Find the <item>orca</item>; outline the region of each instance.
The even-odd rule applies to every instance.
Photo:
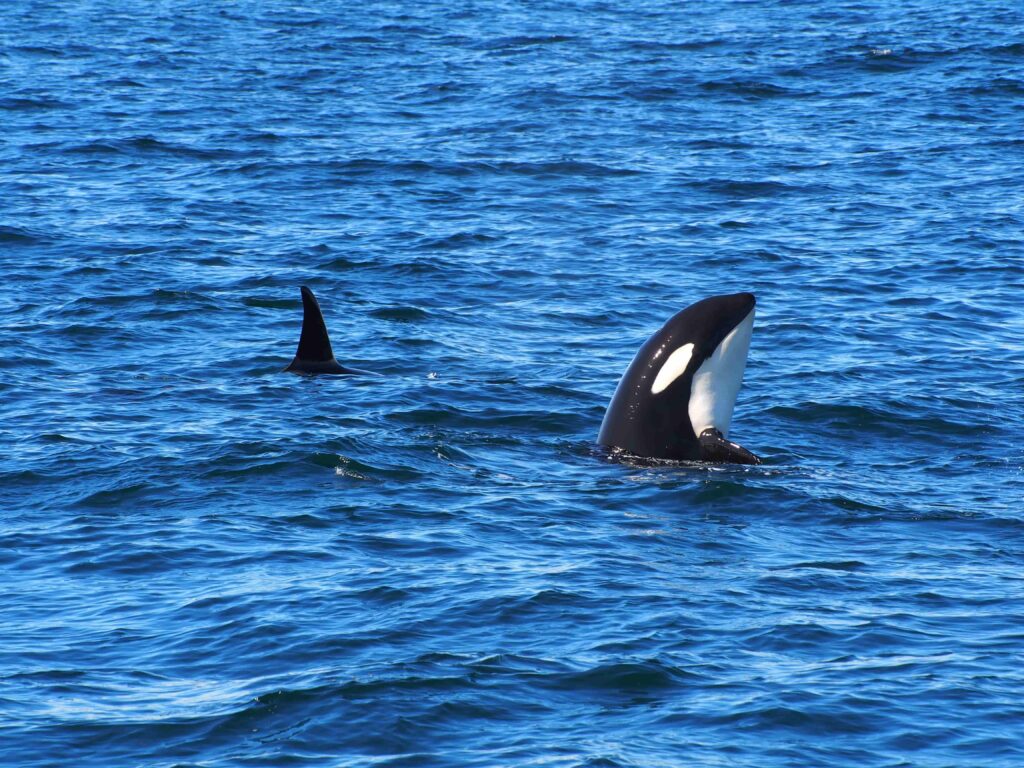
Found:
[[[290,364],[283,371],[305,375],[325,374],[330,375],[358,375],[367,373],[342,366],[335,358],[323,316],[316,298],[311,290],[306,286],[300,286],[303,304],[303,321],[296,355]]]
[[[756,298],[748,292],[706,298],[680,311],[644,343],[621,378],[605,414],[598,437],[598,443],[639,458],[722,463],[758,464],[762,461],[751,452],[727,439],[736,398],[744,372],[755,314]]]

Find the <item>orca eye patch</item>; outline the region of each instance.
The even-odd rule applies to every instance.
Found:
[[[651,388],[652,394],[658,394],[663,391],[684,372],[693,354],[694,344],[688,343],[677,349],[669,356],[661,368]]]

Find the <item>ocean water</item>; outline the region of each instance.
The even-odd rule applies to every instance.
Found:
[[[1017,2],[710,2],[200,2],[196,0],[10,0],[0,10],[0,758],[4,766],[638,766],[1019,766],[1024,764],[1024,196],[1024,8]],[[638,466],[614,462],[594,443],[606,404],[637,347],[673,313],[703,296],[745,290],[758,294],[758,318],[731,436],[766,459],[762,467]],[[282,374],[299,338],[301,284],[317,292],[340,360],[381,377],[305,378]]]

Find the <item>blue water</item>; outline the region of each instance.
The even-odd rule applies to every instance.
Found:
[[[0,13],[0,764],[13,766],[753,766],[1019,766],[1024,764],[1024,201],[1024,8],[1018,2],[518,2],[200,2],[196,0],[12,0]],[[759,296],[758,318],[731,436],[766,459],[763,467],[639,467],[613,462],[594,443],[607,400],[637,347],[673,313],[703,296],[747,289]],[[301,283],[318,293],[340,360],[384,377],[303,378],[282,374],[299,338]]]

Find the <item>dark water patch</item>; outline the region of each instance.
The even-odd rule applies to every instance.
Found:
[[[6,246],[18,246],[39,245],[51,242],[50,238],[40,233],[24,227],[10,226],[4,226],[0,225],[0,242]]]
[[[523,162],[509,161],[483,162],[477,161],[457,162],[396,161],[361,158],[352,160],[334,161],[322,167],[334,174],[359,178],[403,175],[411,177],[433,175],[456,178],[499,175],[522,176],[544,179],[563,176],[568,177],[592,177],[596,178],[638,175],[640,171],[628,168],[610,167],[595,163],[567,159],[536,162]]]
[[[1020,57],[1024,56],[1024,43],[1019,42],[1005,44],[990,47],[985,51],[989,54],[998,55],[1005,55],[1015,57]]]
[[[158,319],[177,316],[186,312],[200,310],[207,312],[214,311],[218,308],[218,304],[208,296],[189,290],[171,290],[157,288],[141,293],[119,293],[80,297],[61,308],[60,314],[78,318],[104,316],[111,312],[117,312],[131,310],[144,311],[146,316]],[[109,332],[116,333],[122,330],[116,326],[104,328],[84,325],[68,325],[66,332],[84,336],[94,335]],[[171,310],[179,310],[181,312],[168,314]]]
[[[471,662],[466,665],[474,674],[479,675],[497,676],[510,675],[516,676],[521,675],[531,676],[537,674],[564,673],[568,672],[567,665],[560,661],[510,653],[489,655]]]
[[[374,261],[358,260],[351,257],[340,256],[336,256],[322,262],[319,266],[322,270],[345,272],[351,270],[372,268],[378,265]]]
[[[728,138],[705,138],[695,139],[688,142],[688,146],[697,149],[752,149],[755,145],[734,137]]]
[[[496,38],[483,43],[480,47],[485,50],[506,50],[512,48],[524,48],[536,46],[556,45],[556,44],[573,42],[577,39],[573,36],[559,35],[548,35],[544,36],[513,36]]]
[[[919,418],[907,414],[914,407],[893,403],[882,406],[861,406],[849,404],[805,403],[798,407],[772,407],[771,412],[783,418],[835,427],[860,433],[872,433],[894,437],[905,437],[911,434],[923,434],[969,436],[981,437],[990,427],[983,423],[962,423],[930,414],[921,413]]]
[[[78,502],[81,506],[99,509],[120,510],[124,504],[136,503],[151,495],[156,494],[165,489],[160,486],[145,482],[139,482],[91,493],[84,497]]]
[[[764,99],[795,98],[805,98],[816,95],[816,92],[777,85],[772,83],[753,80],[745,80],[730,79],[726,80],[713,80],[700,83],[699,88],[706,92],[728,94],[756,100]]]
[[[436,558],[457,558],[467,554],[465,549],[451,542],[426,539],[421,537],[395,536],[364,536],[359,542],[360,548],[368,552],[386,556],[399,556],[429,561]]]
[[[1024,80],[1000,77],[985,83],[958,89],[956,92],[969,96],[1019,96],[1024,94]]]
[[[290,515],[274,520],[277,524],[288,527],[293,526],[315,529],[332,529],[333,523],[330,519],[316,515],[302,513],[304,514]]]
[[[225,160],[246,157],[246,153],[237,150],[225,148],[207,148],[184,144],[169,143],[150,136],[143,136],[130,139],[97,139],[87,143],[63,147],[62,151],[71,154],[94,155],[121,155],[130,156],[163,155],[203,160]]]
[[[799,185],[771,180],[747,180],[716,178],[690,179],[684,181],[685,186],[719,196],[738,198],[769,198],[783,195],[800,194],[821,194],[824,190],[818,185]]]
[[[662,86],[648,86],[640,88],[633,87],[626,92],[630,98],[643,102],[673,101],[684,95],[685,90],[674,86]]]
[[[401,323],[420,322],[428,320],[431,316],[427,311],[419,307],[409,306],[401,307],[385,307],[371,311],[370,315],[379,319]]]
[[[790,706],[769,706],[761,708],[745,709],[727,717],[723,721],[739,728],[752,730],[773,729],[800,732],[808,735],[817,733],[844,734],[871,734],[877,726],[877,719],[864,711],[828,706],[823,703],[817,706],[807,703],[800,707]]]
[[[0,368],[44,369],[62,368],[60,361],[51,357],[39,357],[22,354],[5,359],[0,359]],[[0,386],[7,388],[10,386],[0,382]]]
[[[653,699],[685,684],[688,680],[697,676],[666,664],[656,659],[644,661],[601,665],[581,672],[560,675],[546,683],[557,689],[567,691],[584,698],[590,695],[614,694],[633,695]]]
[[[15,112],[27,112],[72,109],[75,105],[63,102],[56,99],[44,97],[6,97],[0,99],[0,110]]]
[[[532,177],[543,178],[562,176],[578,176],[599,178],[641,175],[641,171],[629,168],[610,167],[594,163],[569,160],[533,163],[506,162],[498,164],[498,169],[504,172]]]
[[[256,297],[247,297],[242,300],[243,304],[250,307],[272,309],[294,309],[301,305],[301,302],[291,299],[268,299]]]
[[[110,80],[107,84],[115,87],[138,88],[143,88],[147,87],[144,83],[125,77],[121,77]]]
[[[239,450],[228,452],[205,465],[202,476],[210,478],[230,478],[255,482],[275,476],[282,479],[295,475],[309,474],[301,469],[308,466],[331,471],[339,480],[379,482],[385,481],[406,482],[418,479],[422,475],[416,468],[405,466],[383,466],[366,463],[357,459],[331,452],[298,452],[286,454],[278,447],[269,447],[266,451],[249,452],[242,445]]]
[[[865,563],[854,560],[848,561],[831,562],[821,561],[812,561],[795,563],[791,565],[777,566],[772,570],[805,569],[838,570],[839,571],[855,571],[865,566]]]
[[[15,52],[32,56],[56,58],[62,58],[66,57],[68,52],[65,50],[43,45],[18,45],[13,47]]]
[[[480,232],[461,232],[441,237],[430,237],[421,239],[417,245],[418,249],[430,251],[435,250],[448,251],[484,245],[496,241],[498,238]]]
[[[397,423],[459,428],[486,428],[497,429],[513,427],[531,432],[545,432],[560,433],[571,432],[580,422],[580,418],[574,414],[539,412],[535,413],[519,412],[511,413],[500,408],[491,407],[481,408],[470,412],[449,408],[428,407],[403,411],[395,410],[388,418]]]
[[[69,551],[64,570],[69,574],[83,576],[94,574],[122,577],[129,576],[136,576],[144,579],[155,568],[161,570],[195,567],[212,557],[216,557],[221,554],[215,550],[202,548],[193,549],[176,547],[172,548],[142,547],[126,545],[82,551]]]
[[[654,40],[639,40],[629,41],[624,45],[628,49],[643,51],[669,52],[678,51],[699,51],[728,44],[725,38],[706,38],[696,40],[682,41]]]

